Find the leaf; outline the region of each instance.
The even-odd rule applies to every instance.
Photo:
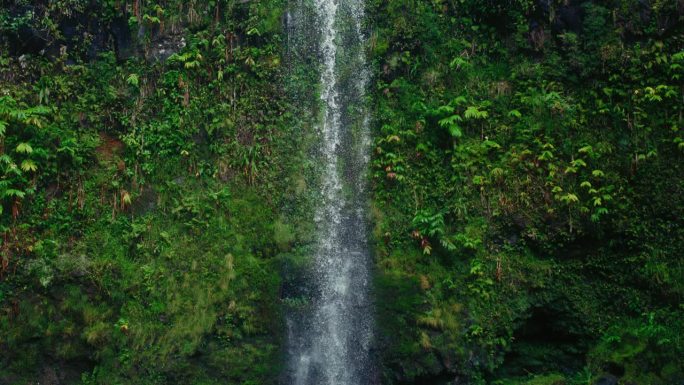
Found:
[[[462,131],[460,127],[456,124],[454,124],[449,127],[449,132],[452,137],[458,138],[462,137]]]
[[[603,171],[596,169],[598,170],[593,170],[592,173],[593,176],[599,178],[599,177],[603,177],[605,175]]]
[[[593,147],[590,145],[588,145],[583,147],[578,150],[579,153],[589,153],[589,154],[593,152]]]
[[[27,117],[24,121],[25,124],[29,125],[33,125],[39,128],[41,128],[43,127],[43,123],[41,119],[37,116],[29,116],[31,117]]]
[[[4,191],[3,197],[9,197],[24,198],[25,194],[24,192],[19,190],[13,189],[8,189]]]
[[[467,101],[467,99],[463,96],[459,96],[454,99],[453,99],[452,103],[456,105],[460,105],[466,103]]]
[[[129,206],[132,202],[131,196],[127,191],[123,191],[122,195],[121,196],[121,201],[124,206]]]
[[[493,141],[489,140],[485,140],[482,144],[486,149],[500,149],[501,147],[499,144]]]
[[[452,115],[452,116],[442,119],[437,123],[442,127],[447,127],[451,136],[454,137],[462,137],[462,131],[460,127],[457,123],[463,119],[458,115]]]
[[[585,167],[587,166],[586,162],[585,162],[581,159],[577,159],[572,162],[572,166],[575,167],[579,168],[580,167]]]
[[[473,106],[469,106],[466,110],[464,114],[465,118],[468,119],[484,119],[488,117],[488,112],[486,111],[480,111],[477,107]]]
[[[160,24],[161,22],[161,20],[159,18],[155,16],[151,16],[147,14],[146,13],[143,17],[143,20],[148,22],[152,24]]]
[[[426,152],[430,151],[430,147],[425,143],[420,143],[416,145],[416,151],[425,153]]]
[[[438,107],[436,110],[429,111],[432,113],[438,115],[442,115],[451,114],[455,111],[454,107],[447,105],[446,105]]]
[[[440,240],[440,244],[447,250],[450,251],[454,251],[458,248],[457,247],[452,241],[447,238],[441,238]]]
[[[450,62],[450,67],[455,69],[459,69],[462,67],[467,67],[469,64],[467,60],[460,56],[455,58]]]
[[[4,136],[6,131],[7,126],[7,122],[1,121],[0,119],[0,136]]]
[[[554,157],[554,156],[551,152],[547,150],[548,151],[543,151],[539,157],[538,156],[538,160],[546,160],[553,159]]]
[[[26,160],[24,160],[21,164],[21,169],[25,172],[36,172],[37,170],[37,166],[32,160],[28,159]]]
[[[456,123],[462,121],[462,118],[458,115],[452,115],[452,116],[439,120],[438,124],[442,127],[448,126]]]
[[[509,117],[521,118],[522,116],[521,112],[515,109],[513,110],[511,110],[508,114]]]
[[[568,193],[563,196],[559,199],[562,201],[569,204],[579,202],[579,198],[574,194],[570,193]]]
[[[29,115],[46,115],[52,112],[52,109],[49,107],[39,105],[28,109],[25,111],[27,111]]]
[[[504,174],[504,170],[498,167],[491,170],[490,175],[494,177],[502,177]]]
[[[19,143],[16,148],[16,151],[20,153],[29,154],[33,152],[33,150],[29,143],[21,142],[23,143]]]
[[[137,87],[139,84],[139,78],[137,74],[136,74],[133,73],[128,76],[126,81],[127,83],[128,84]]]

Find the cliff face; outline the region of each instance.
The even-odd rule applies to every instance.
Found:
[[[99,52],[115,51],[120,59],[126,59],[136,52],[126,10],[106,9],[106,5],[96,2],[85,3],[75,6],[63,5],[53,2],[19,2],[5,1],[3,5],[2,44],[8,48],[8,54],[17,57],[26,54],[40,55],[49,58],[54,59],[66,53],[95,61]]]
[[[378,307],[383,368],[388,383],[477,383],[522,384],[620,383],[669,383],[681,381],[683,368],[668,358],[681,354],[680,330],[682,286],[672,278],[681,275],[676,256],[682,240],[681,164],[683,4],[677,1],[471,1],[451,2],[372,1],[372,59],[376,64],[374,180],[378,276]],[[660,337],[669,342],[660,346],[654,341]]]
[[[286,97],[285,69],[280,27],[285,8],[281,2],[180,2],[68,1],[28,2],[4,2],[0,14],[0,201],[1,262],[0,267],[0,350],[0,383],[22,384],[125,383],[276,383],[280,370],[280,338],[283,322],[280,317],[281,265],[303,254],[297,248],[308,243],[307,182],[302,156],[307,136],[306,115]],[[296,85],[306,86],[305,73]]]
[[[374,72],[369,103],[373,133],[372,182],[374,228],[377,353],[383,384],[487,383],[506,384],[675,384],[682,381],[684,272],[679,256],[684,248],[683,155],[684,1],[372,0],[367,2],[367,53]],[[313,288],[303,279],[314,244],[313,206],[316,177],[318,64],[308,56],[306,38],[296,50],[287,40],[288,7],[285,1],[4,1],[0,14],[0,352],[0,383],[30,384],[278,383],[283,366],[283,311],[306,309]]]

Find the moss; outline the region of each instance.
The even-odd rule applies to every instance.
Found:
[[[681,379],[683,271],[679,256],[683,247],[682,156],[682,10],[673,2],[555,2],[468,0],[458,1],[367,1],[368,53],[374,74],[370,101],[374,142],[371,168],[373,239],[376,259],[377,346],[383,383],[432,383],[457,378],[474,383],[587,384],[604,372],[638,384],[673,383]],[[36,383],[57,370],[70,382],[124,384],[209,383],[264,384],[277,382],[282,363],[282,311],[307,306],[305,278],[315,230],[311,210],[317,166],[308,155],[314,151],[318,69],[292,59],[303,53],[287,50],[281,34],[286,4],[279,0],[260,2],[220,1],[202,3],[174,1],[162,2],[60,1],[43,4],[11,0],[0,12],[0,250],[0,350],[0,383]],[[156,61],[155,45],[184,38],[185,46],[164,61]]]

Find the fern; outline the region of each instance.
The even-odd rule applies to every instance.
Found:
[[[21,142],[23,143],[19,143],[16,147],[16,151],[19,153],[27,154],[31,154],[33,151],[33,149],[30,144]]]
[[[37,170],[38,169],[36,164],[31,160],[24,160],[21,164],[21,169],[25,172],[36,172]]]

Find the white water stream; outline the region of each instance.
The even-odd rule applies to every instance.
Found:
[[[297,316],[288,318],[288,343],[289,365],[286,383],[297,385],[359,385],[373,383],[371,350],[372,336],[372,307],[369,300],[371,259],[367,239],[367,213],[366,170],[369,160],[369,146],[368,119],[364,99],[369,77],[364,54],[364,39],[361,24],[364,15],[363,2],[359,0],[301,0],[294,7],[300,11],[288,17],[288,23],[299,23],[297,28],[291,28],[291,34],[316,34],[314,47],[307,47],[313,59],[320,62],[320,94],[321,116],[319,125],[320,141],[320,191],[315,219],[317,227],[317,242],[310,278],[313,289],[307,310]],[[292,19],[305,14],[300,7],[309,7],[311,16],[308,22]],[[292,36],[292,41],[307,40]]]

